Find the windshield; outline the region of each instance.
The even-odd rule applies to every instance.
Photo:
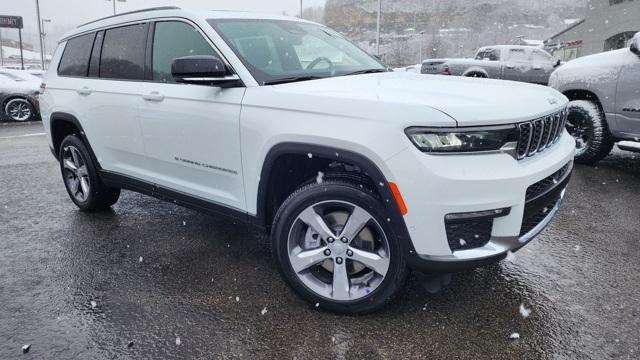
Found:
[[[212,19],[208,21],[233,50],[260,84],[278,83],[346,75],[357,72],[374,71],[385,71],[386,67],[381,62],[335,32],[325,27],[313,24],[294,21],[257,19]]]

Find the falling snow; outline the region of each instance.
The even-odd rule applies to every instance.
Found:
[[[91,301],[90,303],[92,308],[96,308],[97,306],[97,302],[95,301]]]
[[[267,312],[267,307],[264,307],[261,311],[261,315],[265,315]]]
[[[512,340],[515,340],[520,339],[520,334],[516,332],[515,332],[511,334],[509,338]]]
[[[180,337],[176,337],[175,342],[175,344],[179,346],[181,345],[181,341]]]
[[[526,318],[530,316],[532,310],[527,308],[526,308],[524,304],[521,304],[519,308],[519,311],[523,318]]]
[[[143,262],[143,257],[141,256],[140,255],[139,260],[140,263]]]
[[[313,154],[312,153],[308,153],[307,155],[309,159],[313,158]]]
[[[319,184],[323,183],[324,173],[320,171],[319,171],[317,176],[316,178],[316,182]]]

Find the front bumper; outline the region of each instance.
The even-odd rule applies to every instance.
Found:
[[[557,213],[570,178],[575,145],[570,136],[565,133],[558,143],[544,152],[518,162],[506,154],[444,156],[423,154],[415,149],[408,149],[388,160],[387,164],[407,204],[408,210],[405,220],[411,245],[406,247],[409,267],[425,271],[455,271],[487,264],[503,259],[510,252],[516,251],[528,243],[548,225]],[[492,219],[489,238],[478,247],[458,249],[452,247],[445,220],[446,214],[487,211],[494,209],[508,209],[507,215]],[[566,170],[554,184],[533,199],[528,199],[527,188],[561,171],[566,166]]]

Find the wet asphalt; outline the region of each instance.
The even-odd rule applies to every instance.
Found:
[[[248,358],[307,359],[483,359],[638,359],[640,351],[640,155],[618,151],[595,167],[576,167],[565,203],[556,220],[540,236],[509,261],[449,276],[413,275],[396,301],[378,313],[365,316],[340,316],[325,312],[300,300],[286,287],[273,266],[267,241],[246,227],[126,191],[111,211],[99,214],[79,213],[66,195],[55,159],[50,155],[41,124],[29,125],[0,125],[0,359],[120,359],[137,358],[170,359]],[[518,310],[522,303],[532,313],[525,319]],[[32,345],[27,355],[20,349],[26,344]],[[509,339],[516,332],[520,339]]]

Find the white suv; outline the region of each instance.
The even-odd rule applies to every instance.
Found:
[[[559,206],[572,170],[575,142],[564,130],[567,99],[555,90],[541,86],[482,79],[441,77],[388,71],[387,67],[328,27],[294,18],[233,12],[191,12],[165,7],[118,15],[81,26],[63,37],[45,79],[46,89],[41,97],[43,118],[52,152],[58,159],[70,199],[82,210],[100,210],[115,204],[122,189],[133,190],[213,214],[230,216],[262,229],[272,239],[273,256],[284,279],[304,299],[332,311],[358,313],[372,311],[387,303],[402,286],[409,269],[447,272],[497,261],[526,244],[550,222]]]

